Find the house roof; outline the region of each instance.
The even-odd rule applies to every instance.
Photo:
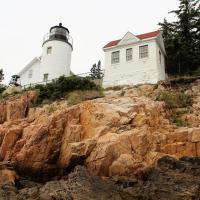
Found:
[[[160,33],[160,31],[159,30],[151,32],[138,35],[135,36],[141,40],[150,38],[158,36]],[[110,42],[103,47],[103,48],[107,48],[115,46],[122,40],[120,38],[119,40],[115,40]]]
[[[41,58],[40,57],[36,57],[34,58],[17,74],[20,76],[28,70],[29,70],[29,69],[34,63],[39,62],[40,62]]]

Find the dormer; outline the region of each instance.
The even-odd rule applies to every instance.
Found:
[[[138,42],[140,39],[135,36],[135,35],[130,32],[127,32],[118,44],[119,45],[123,45],[130,44],[136,42]]]

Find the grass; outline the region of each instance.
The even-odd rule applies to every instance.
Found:
[[[77,90],[78,91],[74,91],[67,94],[66,97],[67,100],[69,105],[75,105],[81,102],[86,100],[90,100],[102,97],[104,96],[103,91],[99,90],[87,90],[83,91]]]
[[[173,109],[175,110],[171,110],[170,116],[169,118],[170,122],[171,122],[177,125],[177,126],[184,127],[189,126],[189,123],[182,119],[182,116],[188,112],[188,111],[187,109],[183,110],[179,110]]]
[[[190,106],[192,106],[193,100],[193,95],[187,94],[181,91],[161,91],[156,98],[156,100],[160,101],[164,101],[167,109],[168,109],[169,113],[169,119],[170,121],[178,126],[188,126],[189,124],[182,119],[182,116],[188,112]]]
[[[169,91],[161,91],[156,98],[157,101],[164,101],[166,105],[166,107],[170,109],[179,108],[183,108],[191,106],[193,102],[193,96],[189,94],[183,93],[185,92]]]
[[[123,89],[124,86],[114,86],[112,87],[108,87],[104,90],[112,90],[117,91]]]
[[[48,113],[52,113],[57,110],[56,109],[53,105],[51,105],[48,110]]]

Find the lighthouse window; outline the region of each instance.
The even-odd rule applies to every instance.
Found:
[[[48,74],[49,73],[43,75],[43,82],[47,82],[48,80]]]
[[[29,70],[28,77],[28,78],[32,78],[33,72],[33,70]]]
[[[51,54],[52,52],[52,47],[47,47],[47,54]]]

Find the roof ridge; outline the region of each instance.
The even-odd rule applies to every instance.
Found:
[[[160,32],[160,30],[156,30],[158,31],[154,31],[141,34],[135,36],[137,37],[141,40],[153,37],[156,37]],[[123,39],[117,39],[119,40],[115,40],[111,41],[104,46],[103,48],[107,48],[115,46]]]

